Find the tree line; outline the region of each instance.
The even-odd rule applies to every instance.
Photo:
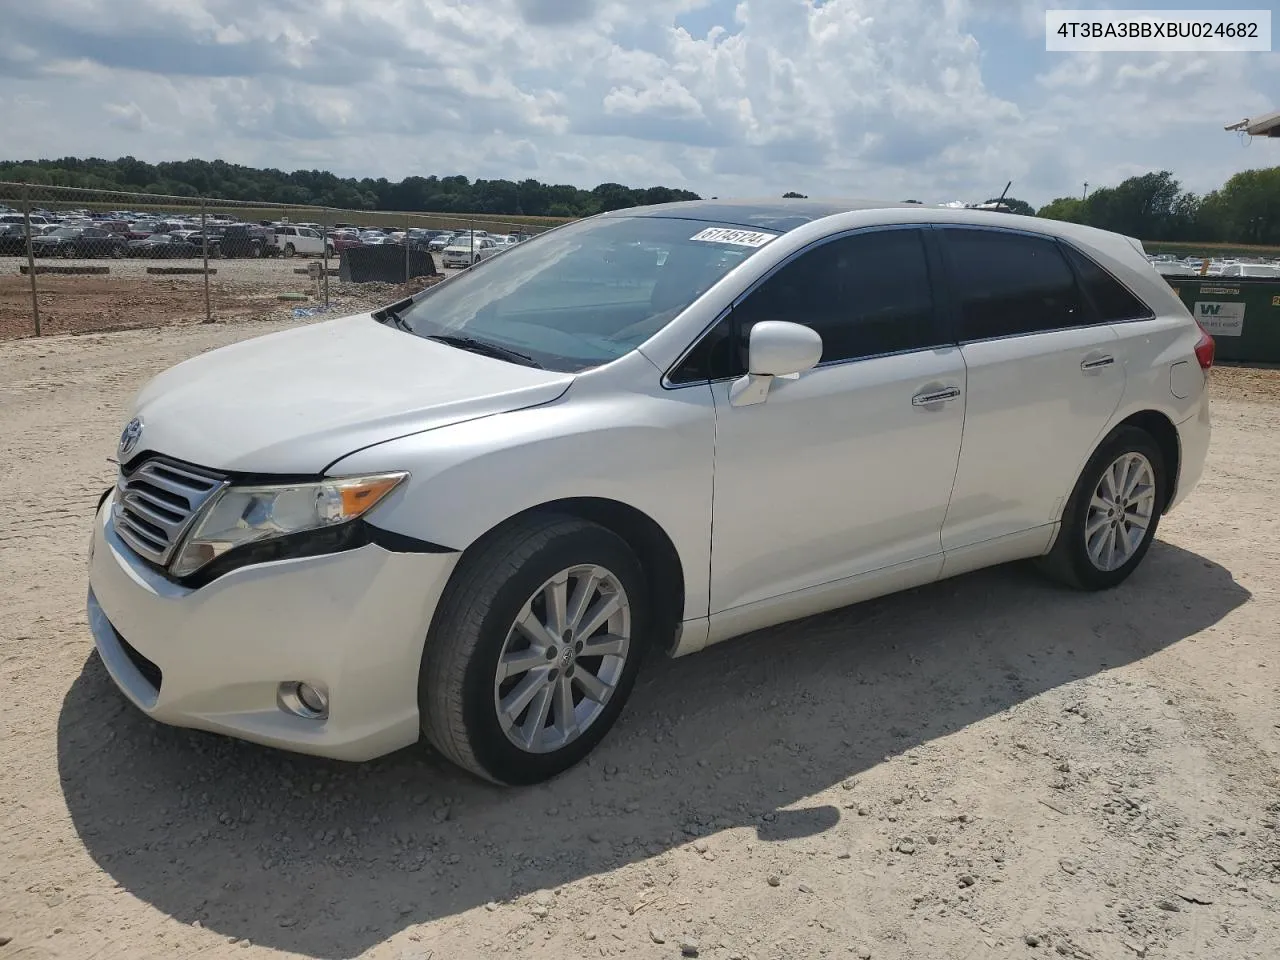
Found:
[[[411,176],[402,180],[341,178],[327,171],[262,169],[219,161],[192,160],[152,164],[129,157],[112,160],[70,157],[53,160],[0,162],[0,180],[139,193],[337,207],[354,210],[494,214],[557,217],[579,217],[632,206],[700,198],[693,192],[661,186],[636,188],[605,182],[589,190],[566,184],[545,184],[537,180],[470,179],[465,176]],[[1083,197],[1059,197],[1037,210],[1025,201],[1010,197],[998,198],[1012,212],[1092,225],[1149,241],[1185,241],[1280,244],[1280,167],[1237,172],[1221,188],[1201,196],[1184,190],[1169,170],[1132,177],[1113,187],[1100,188]],[[791,191],[783,196],[799,198],[804,195]]]
[[[1180,184],[1168,170],[1129,178],[1114,187],[1098,189],[1085,197],[1059,197],[1037,211],[1039,216],[1091,225],[1148,241],[1181,241],[1280,244],[1280,167],[1237,172],[1220,188],[1203,195],[1183,191]]]
[[[470,179],[465,176],[412,176],[395,182],[382,178],[341,178],[327,171],[262,169],[219,161],[190,160],[152,164],[129,157],[113,160],[68,157],[52,160],[0,162],[0,180],[44,185],[175,196],[338,207],[352,210],[494,214],[558,217],[580,217],[626,207],[700,198],[693,192],[660,186],[636,189],[617,183],[602,183],[589,191],[567,184],[545,184],[536,180]]]

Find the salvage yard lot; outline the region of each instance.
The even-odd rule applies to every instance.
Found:
[[[1280,372],[1223,368],[1213,371],[1214,438],[1203,483],[1163,524],[1145,565],[1117,591],[1091,596],[1060,590],[1019,566],[985,571],[740,639],[680,661],[651,661],[618,728],[586,764],[541,787],[504,791],[476,782],[418,749],[359,766],[314,760],[150,723],[116,692],[92,651],[84,614],[85,554],[95,498],[111,482],[114,445],[131,395],[152,375],[186,356],[293,323],[241,322],[0,342],[0,484],[7,509],[0,516],[0,863],[0,957],[166,958],[184,956],[436,957],[676,957],[693,940],[701,957],[1046,958],[1275,958],[1280,921]]]
[[[65,275],[38,273],[37,284],[43,332],[47,334],[92,332],[153,327],[175,323],[203,321],[205,314],[205,287],[203,275],[149,275],[146,270],[178,268],[202,269],[200,259],[164,259],[91,260],[48,258],[37,261],[37,266],[110,268],[107,275]],[[261,320],[291,316],[292,308],[324,302],[316,293],[314,281],[296,272],[305,269],[318,258],[210,260],[210,301],[215,320]],[[30,278],[18,272],[25,258],[0,258],[0,340],[33,335]],[[343,284],[333,275],[329,279],[330,298],[352,311],[390,303],[396,295],[369,285]],[[280,294],[305,296],[305,301],[281,301]],[[337,270],[338,260],[329,261],[330,269]]]

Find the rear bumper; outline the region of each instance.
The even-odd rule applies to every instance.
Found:
[[[1180,454],[1179,471],[1174,491],[1166,511],[1171,510],[1183,501],[1194,488],[1202,476],[1211,438],[1209,394],[1207,384],[1195,414],[1176,425]]]
[[[138,560],[111,528],[109,499],[97,514],[90,558],[88,617],[98,651],[111,678],[137,707],[160,722],[222,733],[274,747],[345,760],[365,760],[416,742],[419,735],[417,684],[423,644],[436,603],[456,561],[457,554],[394,553],[374,544],[341,553],[240,568],[195,591],[175,585]],[[277,702],[280,683],[301,680],[328,688],[330,713],[323,719],[300,718]]]

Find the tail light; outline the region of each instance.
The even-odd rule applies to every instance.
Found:
[[[1196,321],[1196,325],[1200,332],[1200,336],[1194,347],[1196,357],[1201,369],[1207,373],[1213,365],[1215,353],[1215,342],[1211,335]]]

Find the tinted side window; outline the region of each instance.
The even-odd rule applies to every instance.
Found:
[[[706,381],[742,375],[733,330],[732,318],[726,317],[703,336],[669,377],[671,384],[682,384]]]
[[[1100,320],[1108,322],[1128,320],[1153,316],[1152,310],[1105,270],[1091,259],[1065,242],[1063,248],[1076,271],[1082,287],[1095,308]]]
[[[938,344],[928,266],[921,232],[916,229],[890,229],[857,234],[826,243],[798,257],[770,277],[735,310],[739,338],[744,345],[754,323],[764,320],[788,321],[809,326],[823,338],[822,363],[925,348]]]
[[[942,231],[948,251],[962,342],[1066,328],[1090,322],[1093,318],[1085,316],[1075,278],[1057,243],[1050,239],[988,230],[972,230],[948,227]]]

